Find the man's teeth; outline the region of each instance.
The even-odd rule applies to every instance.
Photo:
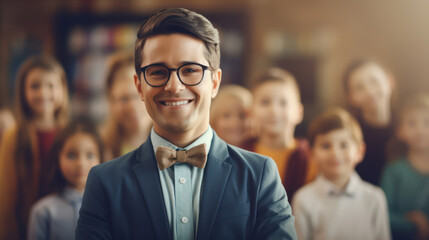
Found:
[[[176,106],[183,105],[189,103],[189,100],[186,100],[182,101],[177,101],[171,102],[165,101],[165,103],[164,101],[165,105],[170,106]]]

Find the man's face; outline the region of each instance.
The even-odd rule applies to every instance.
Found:
[[[169,80],[166,85],[159,87],[152,87],[147,84],[144,79],[143,72],[140,76],[140,81],[135,75],[135,83],[141,98],[145,103],[147,111],[153,120],[154,130],[160,135],[165,137],[177,134],[189,133],[192,137],[197,137],[207,130],[209,123],[209,114],[211,99],[215,97],[217,93],[221,79],[221,69],[212,71],[208,70],[204,71],[204,78],[198,85],[192,86],[188,86],[181,83],[177,75],[176,71],[172,72]],[[177,68],[185,63],[192,62],[209,66],[208,60],[204,57],[205,44],[200,40],[184,34],[169,34],[154,36],[147,39],[142,52],[143,58],[142,67],[152,64],[162,64],[170,68]]]

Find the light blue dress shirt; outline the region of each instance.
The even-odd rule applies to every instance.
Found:
[[[197,234],[200,199],[202,188],[202,184],[204,169],[198,168],[186,163],[176,163],[170,167],[163,170],[159,170],[159,175],[170,229],[173,233],[174,240],[184,240],[195,239]],[[157,148],[160,146],[168,147],[172,149],[188,150],[193,147],[205,143],[207,152],[209,151],[213,135],[213,131],[210,126],[207,131],[192,143],[184,148],[180,148],[176,146],[160,136],[152,129],[150,137],[152,142],[154,153],[156,153]]]

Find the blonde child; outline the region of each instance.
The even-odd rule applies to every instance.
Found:
[[[47,196],[36,202],[31,211],[28,232],[28,240],[37,239],[56,239],[58,240],[75,239],[75,232],[84,190],[88,174],[91,168],[103,161],[103,144],[101,139],[96,131],[96,127],[89,122],[83,121],[79,121],[70,125],[58,134],[53,143],[49,158],[55,164],[54,185],[55,193]]]
[[[382,179],[381,185],[386,194],[389,205],[390,219],[393,239],[429,239],[429,94],[420,94],[412,97],[405,102],[401,108],[397,130],[397,138],[406,144],[408,150],[405,157],[400,158],[388,165],[385,170]]]
[[[48,192],[51,179],[49,179],[52,163],[48,162],[47,155],[55,135],[65,124],[68,118],[68,102],[67,83],[64,71],[58,62],[51,58],[42,56],[30,58],[22,64],[19,70],[16,85],[15,101],[16,119],[17,123],[15,127],[5,133],[0,150],[0,227],[0,239],[24,239],[26,235],[28,216],[32,204]]]
[[[316,174],[316,169],[314,165],[308,158],[308,142],[303,139],[297,139],[294,137],[295,127],[302,121],[303,115],[303,106],[300,100],[300,92],[295,79],[291,74],[282,69],[274,68],[269,70],[258,80],[253,88],[254,102],[252,116],[258,129],[258,138],[255,143],[251,143],[244,148],[270,157],[276,162],[282,182],[290,200],[292,198],[296,190],[313,179]]]
[[[363,179],[378,186],[383,168],[388,158],[387,153],[388,144],[393,135],[393,124],[391,108],[392,98],[395,84],[392,75],[387,71],[378,63],[372,60],[364,59],[360,59],[355,61],[349,66],[344,75],[344,84],[350,109],[361,125],[367,149],[362,163],[357,166],[356,170]]]
[[[139,96],[135,88],[133,80],[134,71],[134,59],[131,54],[121,53],[117,53],[111,57],[109,70],[107,76],[106,87],[106,91],[109,103],[110,110],[104,133],[104,141],[108,152],[109,160],[120,156],[140,146],[148,136],[152,125],[152,121],[147,112],[144,103],[140,101]]]
[[[296,220],[295,224],[299,240],[313,239],[342,240],[364,239],[368,240],[375,239],[383,240],[390,239],[390,232],[388,220],[387,205],[383,191],[379,188],[363,181],[354,170],[356,165],[362,160],[365,150],[361,129],[355,119],[343,109],[333,109],[316,118],[309,127],[309,139],[311,147],[311,156],[317,163],[320,174],[315,181],[305,186],[296,193],[292,206]]]
[[[231,84],[223,86],[219,91],[218,94],[212,103],[210,113],[210,124],[219,137],[226,141],[228,143],[239,147],[243,147],[244,143],[251,137],[249,121],[249,115],[252,104],[252,95],[250,91],[243,87]]]

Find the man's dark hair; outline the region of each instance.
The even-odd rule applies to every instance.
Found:
[[[211,68],[218,69],[220,64],[220,57],[219,34],[217,29],[212,25],[210,21],[203,16],[192,11],[182,8],[169,8],[157,12],[150,17],[145,23],[140,25],[137,35],[135,46],[135,67],[137,75],[140,77],[140,70],[143,59],[142,52],[146,39],[152,36],[167,34],[179,33],[188,35],[194,37],[203,41],[205,45],[206,50],[204,54]]]

